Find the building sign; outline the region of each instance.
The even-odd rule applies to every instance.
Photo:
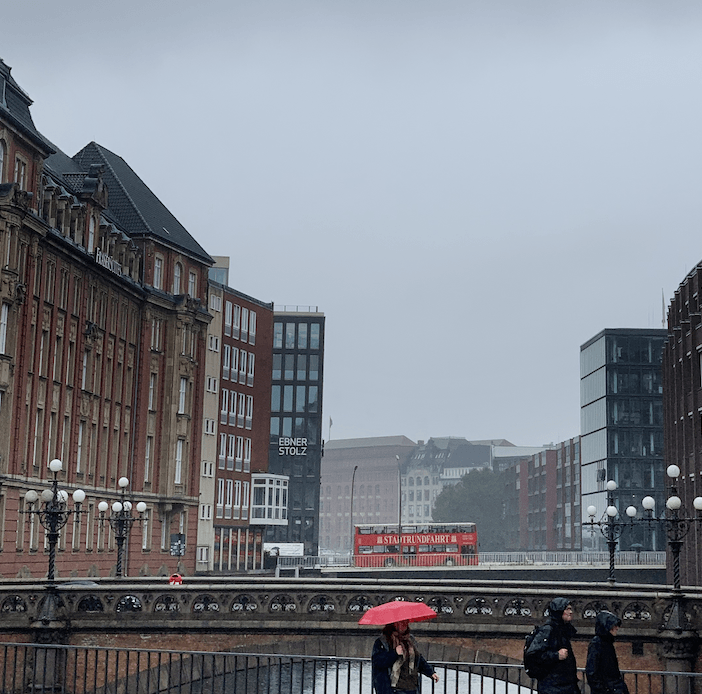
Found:
[[[428,544],[457,544],[457,535],[445,533],[409,534],[403,534],[402,537],[403,544],[421,545]],[[395,545],[399,544],[399,535],[379,535],[377,538],[377,544],[384,544]]]
[[[171,556],[185,556],[185,534],[175,533],[177,534],[171,534],[170,539],[170,552]]]
[[[121,264],[108,255],[104,253],[100,250],[96,248],[95,255],[95,261],[99,264],[115,274],[122,275],[122,268]]]
[[[286,437],[280,437],[278,442],[279,444],[279,456],[306,456],[307,454],[308,439],[300,437],[296,438]]]

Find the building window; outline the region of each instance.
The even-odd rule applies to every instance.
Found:
[[[174,268],[173,291],[173,295],[181,295],[182,268],[182,264],[176,261]]]
[[[236,425],[237,399],[237,393],[234,391],[230,391],[229,421],[228,422],[231,427]],[[239,397],[243,401],[243,395]]]
[[[312,323],[310,327],[310,349],[314,349],[316,350],[320,348],[320,323]]]
[[[232,333],[233,337],[238,338],[240,337],[241,317],[241,308],[239,305],[235,305],[234,308],[233,322]]]
[[[179,401],[178,414],[185,414],[186,403],[187,383],[187,378],[181,376],[180,380],[179,397]]]
[[[17,155],[15,162],[14,182],[18,184],[18,187],[22,190],[26,190],[27,174],[27,163],[21,158]]]
[[[237,422],[237,427],[244,427],[245,409],[245,399],[242,393],[239,398],[239,404]]]
[[[88,245],[87,243],[86,250],[91,253],[94,245],[95,231],[95,218],[91,215],[89,222]]]
[[[154,288],[158,289],[162,289],[163,275],[163,258],[156,256],[154,263],[154,271],[153,284]]]
[[[206,381],[206,388],[208,392],[216,394],[218,391],[218,379],[211,376],[207,376]]]
[[[155,373],[151,373],[150,376],[149,384],[148,407],[150,411],[155,411],[155,403],[156,381],[157,376]]]
[[[249,317],[249,344],[255,345],[256,341],[256,313],[253,311],[251,311]]]
[[[0,312],[0,353],[6,354],[7,340],[8,317],[9,313],[9,305],[3,302]]]
[[[224,345],[223,350],[222,373],[222,378],[228,380],[230,376],[231,345]]]
[[[197,275],[195,271],[190,271],[189,273],[188,294],[192,297],[198,297],[197,286]]]
[[[282,349],[283,345],[283,322],[275,322],[274,325],[273,341],[273,345],[274,349]]]
[[[221,296],[217,294],[213,293],[210,296],[210,309],[216,312],[221,312]]]
[[[247,395],[246,398],[246,424],[245,422],[246,429],[252,429],[253,407],[253,395]]]
[[[211,520],[212,516],[212,506],[209,504],[200,504],[200,520]]]
[[[222,392],[220,419],[220,424],[227,424],[228,403],[229,390],[223,389]]]
[[[224,510],[224,479],[220,478],[217,481],[217,492],[216,515],[217,518],[223,518]]]
[[[6,145],[4,140],[0,140],[0,184],[5,183],[5,174],[4,170],[7,151]]]
[[[308,325],[305,323],[299,323],[298,326],[298,349],[307,349],[308,343]]]
[[[233,480],[229,479],[226,482],[226,494],[224,510],[224,515],[225,519],[232,519],[233,492]]]
[[[239,349],[236,347],[231,347],[231,363],[230,367],[231,373],[231,380],[236,381],[238,377],[239,361]]]
[[[226,300],[225,305],[225,313],[224,328],[226,336],[231,336],[232,332],[232,302]]]
[[[240,356],[239,383],[243,385],[246,383],[247,365],[247,352],[241,349]]]
[[[251,438],[246,438],[244,443],[244,447],[243,472],[250,472],[251,459],[252,443]]]
[[[174,484],[182,484],[182,474],[183,452],[183,440],[179,439],[176,444],[175,468],[174,475]]]
[[[150,533],[150,523],[149,512],[148,510],[143,513],[142,519],[142,550],[147,552],[150,548],[150,543],[149,539]]]
[[[205,426],[205,434],[210,435],[214,435],[216,432],[216,424],[215,419],[205,418],[204,422]]]
[[[214,476],[214,464],[212,461],[208,461],[204,460],[206,461],[202,461],[201,476],[206,478],[210,478]]]
[[[218,469],[225,470],[225,465],[227,445],[227,435],[223,433],[220,433],[220,441],[218,461]]]
[[[242,436],[236,436],[236,459],[235,457],[236,464],[236,471],[240,472],[242,471],[244,442]]]
[[[209,546],[200,546],[197,550],[197,562],[200,564],[208,564],[209,560]]]
[[[248,357],[248,361],[247,380],[246,379],[247,386],[254,386],[254,370],[255,356],[253,353],[249,353]]]
[[[234,519],[240,519],[241,495],[241,481],[237,480],[235,484],[234,507],[233,512]]]
[[[236,435],[229,435],[228,438],[227,465],[227,469],[231,471],[234,470],[236,439]]]
[[[153,453],[153,442],[154,440],[152,436],[147,436],[146,441],[145,453],[144,470],[144,482],[146,483],[150,482],[151,461]]]
[[[219,352],[219,346],[220,344],[219,337],[215,335],[208,335],[208,350],[215,352]]]

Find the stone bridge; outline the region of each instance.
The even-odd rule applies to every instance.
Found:
[[[416,624],[413,630],[429,660],[500,663],[520,662],[524,637],[536,623],[544,622],[544,612],[553,596],[562,595],[571,599],[575,609],[574,624],[579,633],[573,645],[579,665],[584,665],[587,643],[593,634],[595,614],[605,608],[623,618],[617,646],[622,669],[702,672],[702,659],[698,656],[702,618],[702,589],[684,589],[679,595],[667,587],[627,584],[542,582],[373,579],[280,578],[250,577],[186,578],[182,585],[169,586],[167,579],[139,578],[56,581],[55,587],[40,582],[0,581],[0,642],[54,642],[80,646],[134,647],[184,651],[233,651],[312,655],[367,656],[379,629],[356,624],[362,613],[371,606],[397,599],[425,602],[437,611],[438,619]]]

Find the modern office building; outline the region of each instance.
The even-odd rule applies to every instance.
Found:
[[[588,522],[587,509],[590,505],[597,507],[597,521],[607,506],[606,482],[613,479],[618,485],[614,495],[615,506],[622,512],[632,504],[640,509],[642,497],[649,495],[654,496],[658,509],[664,502],[663,393],[661,375],[661,355],[668,331],[659,329],[605,329],[581,346],[580,360],[581,372],[581,470],[582,495],[581,516],[584,522]],[[642,523],[622,534],[619,548],[628,550],[633,545],[656,550],[665,549],[665,537],[656,526],[648,528]],[[583,548],[604,549],[603,536],[583,528]]]
[[[369,438],[329,440],[325,443],[320,490],[320,550],[345,554],[352,549],[353,526],[359,524],[397,525],[399,520],[400,471],[417,445],[405,436],[386,436]]]
[[[699,263],[685,278],[676,291],[668,310],[667,340],[663,352],[662,367],[664,402],[665,466],[675,463],[682,472],[676,481],[677,491],[683,503],[681,512],[684,517],[694,517],[693,498],[702,495],[702,311],[700,296],[702,289],[702,263]],[[702,528],[700,523],[691,523],[687,534],[683,539],[681,554],[681,585],[702,586]],[[664,509],[657,498],[657,513]]]
[[[318,554],[320,485],[322,450],[322,399],[325,316],[315,307],[298,307],[274,312],[269,451],[269,473],[289,480],[287,491],[287,524],[270,525],[265,528],[265,543],[303,543],[306,556]]]

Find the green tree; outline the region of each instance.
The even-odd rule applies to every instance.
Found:
[[[438,522],[473,522],[477,524],[479,550],[492,552],[505,551],[505,542],[503,504],[504,482],[503,475],[488,469],[475,469],[464,475],[458,484],[445,487],[436,500],[433,511],[433,521]]]

